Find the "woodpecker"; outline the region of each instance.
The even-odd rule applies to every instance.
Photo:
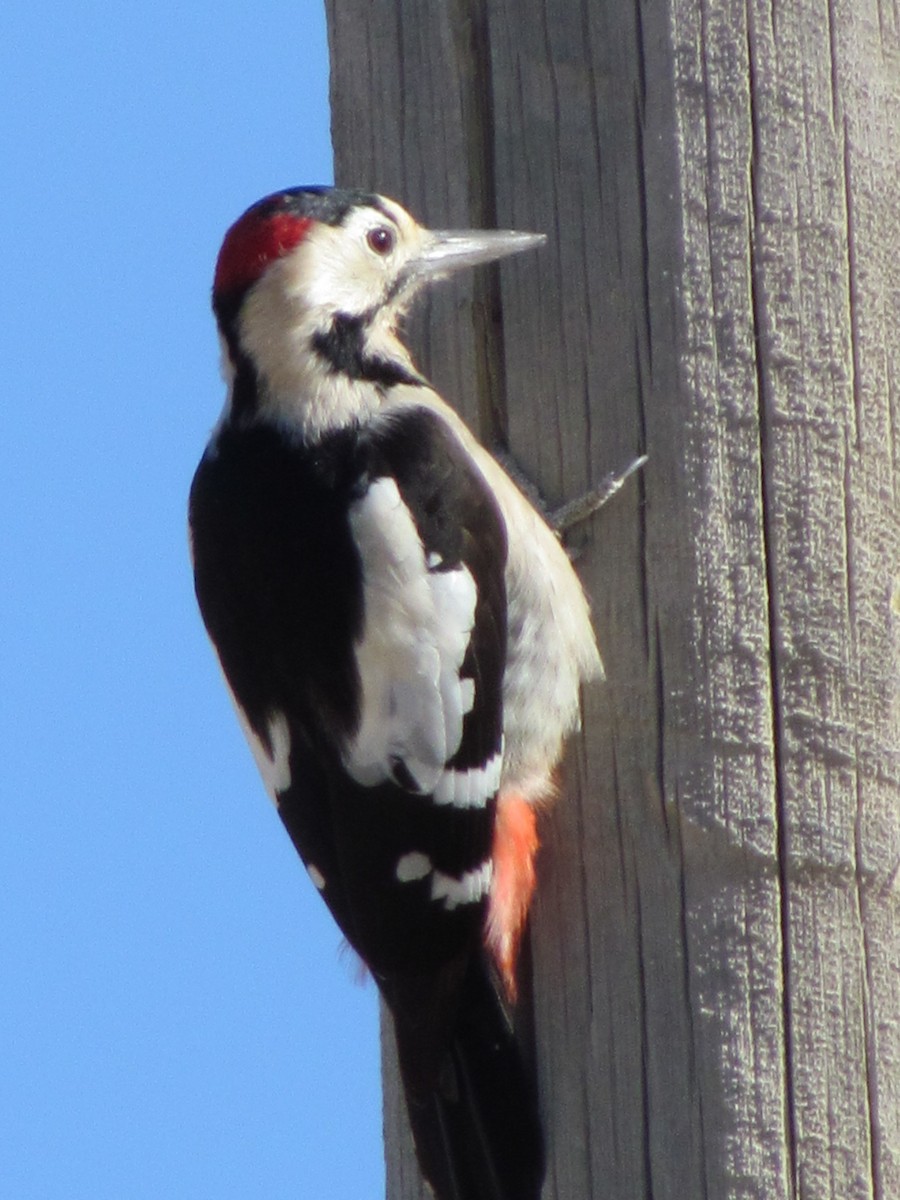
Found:
[[[227,232],[217,260],[212,294],[229,394],[191,485],[191,546],[198,604],[264,783],[302,860],[348,942],[363,959],[392,1013],[410,1120],[420,1165],[438,1200],[539,1200],[544,1156],[535,1086],[520,1057],[509,1014],[516,995],[515,959],[535,882],[536,807],[552,799],[564,739],[580,724],[579,687],[602,673],[585,594],[556,533],[414,365],[397,326],[421,286],[461,269],[538,247],[543,236],[509,231],[432,231],[386,197],[353,190],[305,186],[257,201]]]

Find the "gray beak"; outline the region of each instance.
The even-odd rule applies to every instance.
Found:
[[[464,231],[429,231],[428,240],[422,252],[410,266],[411,274],[420,279],[432,279],[444,277],[461,269],[493,261],[543,245],[547,240],[545,235],[513,231],[493,231],[468,230]]]

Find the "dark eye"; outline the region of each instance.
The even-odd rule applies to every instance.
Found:
[[[367,235],[367,241],[368,245],[373,252],[381,256],[387,255],[393,250],[395,242],[395,237],[394,233],[390,228],[383,226],[379,226],[369,231]]]

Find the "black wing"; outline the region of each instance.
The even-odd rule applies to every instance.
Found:
[[[449,960],[480,934],[489,882],[494,803],[502,750],[502,681],[506,648],[505,530],[492,494],[453,433],[435,413],[417,408],[378,421],[363,431],[341,431],[311,448],[291,442],[266,426],[221,429],[199,468],[190,495],[196,589],[203,617],[260,759],[288,757],[271,775],[282,820],[346,937],[377,975]],[[387,637],[372,618],[380,604]]]

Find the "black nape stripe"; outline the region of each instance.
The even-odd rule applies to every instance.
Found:
[[[327,362],[334,373],[342,373],[353,379],[366,381],[387,387],[399,384],[422,385],[423,379],[402,364],[376,355],[366,354],[365,349],[366,318],[343,313],[338,313],[327,331],[317,331],[313,336],[312,343],[314,351]]]

